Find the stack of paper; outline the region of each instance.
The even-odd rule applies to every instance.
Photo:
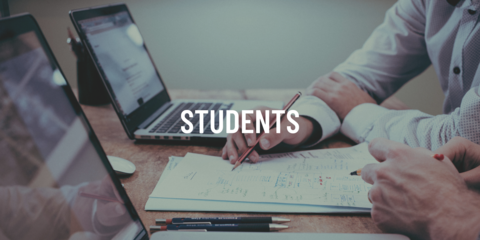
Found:
[[[361,144],[354,147],[339,149],[312,150],[278,154],[262,155],[259,163],[251,163],[245,162],[233,172],[231,163],[218,157],[189,153],[184,158],[172,156],[156,187],[150,196],[145,208],[147,210],[178,211],[214,211],[237,212],[294,212],[317,213],[352,212],[369,212],[371,207],[367,194],[371,186],[363,181],[360,176],[350,176],[349,173],[360,168],[369,163],[377,162],[368,152],[367,144]]]

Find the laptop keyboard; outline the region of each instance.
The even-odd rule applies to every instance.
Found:
[[[213,134],[210,128],[210,110],[214,110],[216,114],[215,117],[215,129],[218,129],[220,121],[224,121],[225,113],[223,114],[222,119],[219,119],[218,110],[229,110],[233,106],[233,102],[228,105],[225,105],[221,103],[201,103],[185,102],[180,104],[150,130],[149,129],[149,133],[179,133],[183,134],[181,127],[186,125],[181,118],[181,113],[185,110],[190,110],[194,114],[192,118],[185,116],[193,125],[195,129],[191,132],[198,134],[200,129],[199,122],[199,115],[195,114],[195,110],[208,110],[208,114],[204,114],[204,134]]]

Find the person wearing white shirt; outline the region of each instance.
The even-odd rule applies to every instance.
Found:
[[[475,143],[480,144],[480,0],[400,0],[387,11],[384,22],[375,29],[362,48],[356,51],[343,63],[338,66],[330,73],[314,81],[307,89],[307,96],[302,97],[292,108],[298,111],[302,117],[297,119],[301,129],[295,134],[290,134],[285,128],[290,125],[288,121],[282,121],[280,134],[274,130],[260,138],[260,148],[268,150],[279,144],[296,147],[310,147],[331,136],[340,132],[358,143],[381,137],[406,144],[412,147],[423,147],[434,151],[456,136],[461,136]],[[407,82],[425,70],[431,64],[434,68],[445,96],[444,114],[434,116],[415,110],[389,110],[378,105],[394,93]],[[235,163],[239,155],[255,142],[257,135],[236,133],[228,136],[222,157]],[[254,151],[248,158],[254,162],[258,160],[258,153]],[[247,129],[252,129],[256,118],[253,114],[249,119],[253,122],[247,125]]]

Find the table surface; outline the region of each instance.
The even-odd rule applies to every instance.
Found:
[[[221,156],[221,146],[204,146],[136,143],[128,138],[111,105],[95,106],[81,105],[107,155],[112,155],[130,160],[136,165],[137,171],[130,177],[121,180],[134,206],[145,226],[155,225],[155,218],[191,217],[240,216],[279,216],[291,219],[288,229],[281,232],[320,232],[343,233],[376,233],[380,232],[371,219],[370,215],[320,214],[285,214],[231,213],[193,212],[171,212],[145,211],[144,208],[149,196],[157,183],[168,161],[168,156],[183,156],[188,152],[218,156]],[[228,99],[239,100],[243,99],[256,100],[280,100],[287,102],[300,89],[262,89],[240,90],[211,90],[207,91],[179,89],[169,91],[171,99]],[[316,148],[336,148],[352,146],[353,142],[341,135],[337,135],[319,144]],[[382,105],[391,109],[408,109],[405,105],[397,99],[393,97],[386,100]]]

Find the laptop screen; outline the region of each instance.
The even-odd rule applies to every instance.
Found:
[[[100,146],[88,124],[35,22],[29,14],[0,21],[0,224],[0,239],[139,239],[146,236],[143,226],[118,180],[112,177],[113,171],[109,165],[104,165],[106,158]]]
[[[153,64],[144,46],[143,38],[127,12],[123,11],[118,13],[79,21],[79,26],[83,31],[95,54],[98,67],[102,69],[105,77],[114,93],[114,99],[123,115],[127,116],[153,97],[163,91],[164,87],[161,82]]]

